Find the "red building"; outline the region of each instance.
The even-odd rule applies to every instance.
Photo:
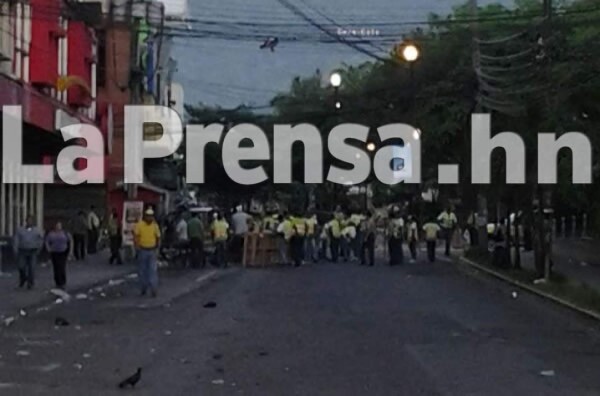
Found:
[[[75,6],[69,7],[60,0],[13,0],[0,3],[0,105],[22,105],[24,162],[32,164],[50,163],[64,145],[63,140],[58,131],[60,127],[74,123],[96,124],[96,95],[95,86],[96,60],[95,56],[96,42],[94,31],[84,15]],[[15,228],[22,223],[27,215],[34,214],[39,224],[44,224],[44,185],[22,185],[2,183],[0,194],[0,235],[11,235]],[[2,130],[3,137],[10,138],[11,131]]]
[[[162,22],[164,18],[164,7],[161,2],[133,0],[0,0],[0,105],[22,105],[24,162],[28,164],[53,164],[59,151],[65,144],[59,132],[61,127],[79,123],[93,124],[103,132],[106,141],[105,185],[87,185],[71,186],[58,183],[43,185],[24,185],[2,184],[0,188],[0,236],[12,235],[15,228],[22,223],[28,214],[34,214],[39,224],[47,226],[59,219],[64,221],[94,204],[102,213],[111,206],[121,210],[124,197],[135,198],[136,193],[123,187],[124,125],[124,106],[130,104],[159,104],[162,91],[156,59],[169,57],[158,52],[162,38]],[[164,195],[162,190],[142,185],[144,199],[160,203]],[[11,131],[2,130],[3,137],[9,137]],[[77,166],[86,166],[83,161]]]

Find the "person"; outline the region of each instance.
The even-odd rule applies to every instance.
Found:
[[[362,249],[364,236],[362,235],[361,225],[365,218],[364,213],[357,211],[350,215],[349,219],[349,223],[354,227],[355,232],[355,236],[351,239],[350,243],[351,249],[355,259],[358,260],[361,256]]]
[[[277,244],[279,255],[279,265],[289,265],[289,240],[291,237],[292,228],[292,224],[290,219],[287,213],[283,212],[280,216],[281,220],[277,227]]]
[[[242,255],[244,239],[244,235],[249,231],[249,224],[252,219],[251,215],[243,211],[242,205],[238,205],[235,209],[235,213],[231,217],[231,223],[233,234],[231,242],[231,250],[235,257],[240,260]]]
[[[304,260],[304,247],[306,232],[306,221],[304,217],[299,214],[301,213],[296,213],[296,215],[291,218],[292,230],[289,240],[291,257],[295,267],[298,267],[302,265]]]
[[[137,260],[141,291],[141,295],[145,295],[148,289],[150,289],[152,297],[157,297],[158,278],[157,257],[157,251],[160,245],[161,233],[159,226],[154,217],[154,211],[151,207],[144,211],[143,219],[136,224],[133,231],[134,236],[134,240],[137,256]]]
[[[19,287],[22,288],[26,283],[29,290],[33,287],[35,278],[34,272],[38,256],[43,245],[44,238],[41,230],[34,225],[34,220],[32,216],[28,216],[26,220],[25,226],[19,228],[14,236],[13,247],[15,255],[18,261],[19,275]]]
[[[178,221],[175,226],[175,246],[179,249],[187,250],[189,245],[188,230],[188,225],[186,220],[183,214]]]
[[[366,265],[368,260],[368,266],[374,266],[374,254],[375,244],[377,225],[377,219],[374,213],[367,212],[367,218],[362,223],[362,228],[363,240],[361,252],[361,265]]]
[[[440,224],[445,242],[445,255],[448,256],[450,255],[450,250],[452,235],[457,223],[457,218],[455,214],[450,206],[448,206],[445,211],[440,214],[437,219]]]
[[[113,209],[109,218],[108,223],[108,232],[110,248],[110,253],[109,264],[112,265],[116,261],[117,265],[122,265],[123,263],[120,250],[122,245],[122,237],[120,224],[118,214],[116,210],[117,209]]]
[[[329,235],[331,258],[332,262],[337,262],[340,252],[340,242],[342,234],[341,233],[342,229],[340,220],[338,219],[341,217],[334,213],[333,219],[328,222],[327,228]]]
[[[436,246],[438,237],[438,233],[439,233],[441,229],[437,222],[432,220],[424,224],[422,228],[425,233],[425,237],[426,243],[427,248],[428,258],[430,262],[434,262],[435,260]]]
[[[87,218],[88,238],[88,254],[93,254],[97,253],[97,248],[99,235],[100,221],[95,211],[95,206],[91,205]]]
[[[352,261],[358,260],[358,257],[355,252],[354,245],[357,235],[357,229],[355,225],[352,221],[348,220],[345,224],[342,230],[342,249],[345,261],[351,260]]]
[[[228,222],[224,219],[222,213],[218,212],[211,226],[211,231],[215,246],[215,252],[216,266],[226,268],[227,266],[226,247],[227,239],[228,241],[229,226]]]
[[[419,239],[418,234],[418,225],[416,219],[413,215],[409,215],[407,219],[407,228],[408,226],[407,238],[411,255],[411,262],[415,262],[417,258],[417,248]]]
[[[389,265],[392,266],[402,264],[403,258],[402,236],[404,227],[404,222],[400,214],[400,209],[396,206],[394,206],[390,215],[390,220],[388,226],[388,237],[389,259]]]
[[[61,222],[59,220],[56,224],[53,230],[48,233],[45,240],[46,249],[50,255],[53,269],[55,286],[59,289],[64,290],[66,285],[66,264],[70,248],[69,244],[70,242],[70,238],[66,231],[64,230]]]
[[[317,231],[318,223],[317,216],[312,210],[306,220],[306,228],[305,251],[305,258],[308,260],[312,260],[316,263],[318,260],[318,235]]]
[[[204,247],[204,238],[205,236],[204,225],[198,213],[194,213],[192,217],[187,224],[187,235],[189,238],[189,244],[192,263],[192,267],[196,268],[205,266]]]
[[[86,215],[83,211],[79,211],[77,216],[72,219],[71,226],[71,231],[73,239],[73,251],[75,259],[79,261],[81,260],[85,260],[87,248],[86,245],[86,237],[88,226]]]

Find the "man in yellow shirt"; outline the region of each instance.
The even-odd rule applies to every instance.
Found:
[[[315,213],[311,211],[306,219],[306,229],[305,252],[305,260],[312,260],[316,263],[318,260],[317,248],[318,244],[317,231],[318,222],[317,217]]]
[[[292,231],[291,236],[289,240],[290,247],[290,251],[292,258],[295,267],[299,267],[303,263],[304,259],[304,247],[306,232],[306,222],[305,218],[301,216],[299,212],[297,212],[296,215],[291,218],[292,227]]]
[[[222,214],[219,212],[211,225],[211,231],[213,238],[215,246],[215,252],[216,266],[225,268],[227,267],[226,248],[226,244],[228,239],[229,233],[229,223],[224,219]]]
[[[158,279],[157,256],[157,250],[159,246],[161,235],[159,227],[154,218],[154,210],[150,208],[144,212],[144,218],[136,224],[133,231],[134,237],[134,241],[137,253],[137,260],[141,290],[141,294],[145,295],[148,289],[150,289],[152,296],[156,298],[157,292]]]
[[[439,233],[441,229],[439,225],[435,221],[431,221],[423,225],[423,229],[425,232],[425,236],[427,247],[428,257],[430,262],[435,262],[435,251],[438,237],[438,233]]]

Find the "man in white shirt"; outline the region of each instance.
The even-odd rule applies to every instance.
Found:
[[[181,218],[177,224],[175,230],[178,244],[184,244],[188,242],[188,227],[187,222],[184,217],[181,217]]]
[[[95,206],[91,205],[87,218],[88,234],[88,254],[95,254],[97,251],[97,247],[99,235],[100,222],[99,218],[95,212]]]
[[[440,225],[443,232],[443,236],[445,240],[445,255],[448,256],[450,255],[450,248],[452,235],[455,228],[457,224],[457,218],[450,205],[446,210],[439,215],[437,219]]]
[[[242,253],[244,240],[244,236],[249,230],[249,223],[252,218],[252,216],[247,213],[243,211],[242,205],[238,205],[235,212],[231,218],[231,224],[233,233],[233,237],[231,243],[231,251],[234,259],[241,261],[242,257]]]

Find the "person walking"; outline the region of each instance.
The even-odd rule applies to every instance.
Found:
[[[440,214],[437,219],[440,224],[443,233],[443,237],[445,241],[445,255],[448,256],[450,255],[451,242],[454,230],[457,224],[457,218],[455,214],[450,206],[448,206],[445,211]]]
[[[117,265],[122,265],[123,263],[121,255],[122,237],[120,224],[117,211],[114,208],[108,221],[108,231],[110,250],[111,254],[109,260],[109,264],[112,265],[116,261]]]
[[[439,233],[441,229],[437,222],[433,221],[428,221],[430,222],[425,223],[422,228],[425,233],[425,239],[426,241],[428,258],[430,262],[434,262],[435,260],[436,246],[438,237],[438,233]]]
[[[158,276],[157,251],[160,245],[161,233],[157,222],[155,221],[153,209],[149,208],[144,213],[143,219],[135,225],[133,233],[137,256],[138,274],[140,281],[141,295],[145,295],[149,288],[153,298],[157,296]]]
[[[88,254],[93,254],[97,253],[97,248],[99,236],[100,220],[98,216],[95,211],[95,206],[91,205],[87,218],[88,238]]]
[[[228,222],[224,219],[222,213],[218,212],[211,226],[211,231],[214,242],[215,248],[215,263],[217,267],[227,268],[226,246],[228,238],[229,230],[229,226]]]
[[[67,279],[66,276],[66,264],[70,248],[70,238],[67,232],[63,228],[62,224],[59,220],[55,226],[47,235],[45,241],[46,248],[50,255],[53,269],[55,286],[59,289],[65,289]]]
[[[388,237],[389,259],[389,265],[391,266],[398,265],[403,263],[403,246],[402,248],[403,236],[404,222],[400,214],[400,209],[395,205],[392,209],[388,226]]]
[[[407,219],[407,237],[409,248],[411,255],[411,262],[415,262],[417,258],[417,248],[419,239],[418,234],[418,227],[417,222],[415,216],[409,215]]]
[[[71,232],[73,240],[73,251],[75,259],[79,261],[81,260],[85,260],[87,249],[86,245],[87,233],[88,225],[86,216],[83,211],[79,211],[76,217],[73,218],[71,222]]]
[[[196,268],[200,267],[204,268],[205,264],[204,247],[205,230],[204,225],[198,213],[194,213],[191,218],[187,223],[187,232],[189,239],[189,245],[191,257],[191,263],[192,267]]]
[[[362,228],[363,240],[361,252],[361,265],[366,265],[368,260],[368,266],[374,266],[374,256],[376,233],[377,223],[377,219],[374,213],[367,212],[367,217],[362,223]]]
[[[13,246],[14,252],[18,262],[19,274],[19,287],[22,288],[26,283],[28,289],[33,288],[35,279],[34,273],[39,253],[43,246],[44,238],[43,234],[39,228],[34,225],[34,220],[32,216],[28,216],[26,220],[26,224],[18,229],[14,237]]]

